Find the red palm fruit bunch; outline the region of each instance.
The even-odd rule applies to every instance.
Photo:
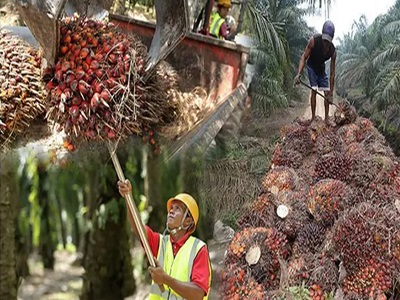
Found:
[[[298,234],[293,245],[293,253],[298,254],[304,254],[308,253],[313,254],[317,253],[321,246],[324,240],[325,236],[326,228],[321,224],[317,222],[313,221],[306,224],[300,229]]]
[[[232,265],[222,272],[221,276],[222,282],[221,287],[222,293],[222,299],[227,300],[239,300],[243,299],[250,300],[264,300],[266,295],[265,294],[265,288],[254,280],[246,271],[245,269],[239,269]]]
[[[383,143],[386,142],[384,138],[374,126],[373,122],[369,119],[361,117],[360,116],[355,123],[360,129],[357,134],[357,141],[360,142],[370,143],[376,141]]]
[[[345,146],[344,153],[349,156],[354,160],[356,159],[360,159],[368,155],[367,151],[365,149],[363,144],[357,142],[353,142],[347,146]]]
[[[333,152],[340,152],[342,151],[344,146],[342,141],[340,137],[335,133],[331,131],[330,131],[320,135],[316,138],[316,142],[315,144],[316,148],[316,152],[321,155],[326,154]]]
[[[316,142],[321,136],[325,136],[330,133],[333,132],[333,128],[330,126],[326,124],[326,123],[321,117],[317,116],[314,121],[314,122],[311,123],[309,127],[312,141]]]
[[[300,167],[302,163],[303,157],[299,152],[293,150],[287,149],[282,149],[281,145],[277,144],[274,150],[271,162],[274,166],[285,166],[296,169],[296,168]]]
[[[268,232],[266,228],[246,228],[241,231],[236,233],[234,237],[229,246],[226,258],[227,263],[238,263],[239,259],[243,258],[249,248],[253,245],[262,245],[266,238]]]
[[[346,145],[350,145],[352,143],[357,141],[357,136],[358,132],[360,129],[357,124],[352,123],[352,124],[345,125],[341,127],[337,130],[337,134],[342,140]]]
[[[0,144],[4,146],[8,145],[10,141],[25,133],[27,129],[37,117],[45,112],[45,89],[41,82],[41,55],[37,50],[29,46],[26,42],[19,38],[4,30],[0,30]]]
[[[338,180],[345,181],[349,178],[352,167],[352,159],[347,155],[335,151],[328,154],[323,155],[317,158],[314,170],[314,178],[317,180],[330,179],[334,179]]]
[[[339,275],[339,270],[332,258],[326,257],[323,255],[315,258],[317,263],[315,263],[316,267],[312,270],[309,283],[311,283],[311,289],[313,284],[319,286],[319,290],[322,290],[323,293],[315,293],[315,296],[320,296],[319,300],[320,299],[328,299],[327,295],[336,288],[337,282]],[[318,299],[317,297],[313,299]]]
[[[265,191],[269,191],[275,194],[282,191],[289,190],[295,190],[298,186],[299,179],[295,171],[291,168],[282,166],[278,166],[270,170],[263,180],[262,184]]]
[[[112,24],[88,19],[69,18],[62,21],[61,29],[61,41],[58,57],[54,69],[47,69],[43,78],[46,83],[46,88],[50,94],[50,98],[47,118],[59,125],[60,130],[63,129],[72,141],[112,140],[134,134],[140,135],[146,127],[156,131],[161,126],[174,120],[173,107],[162,82],[163,78],[158,72],[154,73],[148,81],[143,82],[144,68],[147,57],[147,49],[137,38],[120,32]]]
[[[340,257],[346,270],[350,276],[358,272],[361,268],[366,266],[369,261],[373,260],[377,263],[386,263],[394,267],[394,272],[390,275],[392,280],[400,275],[400,261],[397,255],[399,250],[398,245],[400,241],[400,217],[398,212],[389,206],[383,205],[376,205],[364,202],[345,212],[337,221],[332,231],[332,239],[333,249]]]
[[[366,202],[371,203],[377,205],[387,205],[391,207],[394,205],[396,200],[400,201],[400,193],[395,191],[391,185],[387,185],[378,183],[379,182],[374,181],[367,186],[359,189],[358,191],[358,196],[362,202]]]
[[[284,149],[289,149],[292,151],[296,151],[302,155],[306,155],[310,153],[313,147],[313,143],[310,132],[309,127],[301,125],[297,122],[293,122],[282,129],[281,130],[281,144]]]
[[[396,160],[392,162],[391,166],[387,169],[382,170],[378,175],[377,182],[378,182],[385,185],[389,185],[394,191],[395,192],[400,194],[400,160]]]
[[[268,236],[265,242],[267,246],[266,251],[262,252],[259,264],[255,265],[252,269],[252,274],[259,282],[263,281],[264,286],[268,289],[274,289],[278,288],[280,279],[280,264],[279,260],[285,260],[289,257],[290,253],[290,246],[287,239],[286,235],[281,232],[275,228],[268,228]]]
[[[267,236],[264,243],[263,247],[261,249],[261,256],[257,264],[250,266],[252,275],[256,281],[263,284],[267,289],[272,290],[278,288],[280,280],[280,259],[285,260],[289,257],[290,253],[290,246],[288,243],[287,237],[281,232],[275,228],[267,228]]]
[[[311,276],[311,273],[316,267],[317,262],[313,254],[306,253],[299,255],[293,253],[288,262],[287,267],[287,272],[288,282],[289,286],[301,286],[303,282],[308,283]]]
[[[329,298],[329,293],[325,292],[319,284],[313,284],[309,289],[309,296],[311,300],[328,300]]]
[[[274,211],[273,218],[269,218],[273,221],[273,226],[283,233],[289,238],[295,238],[301,230],[305,224],[309,221],[309,217],[307,211],[307,193],[302,190],[300,191],[288,191],[280,192],[274,200]],[[287,206],[288,212],[287,217],[281,218],[276,214],[277,208],[281,205]]]
[[[355,196],[351,188],[341,181],[332,179],[325,179],[320,181],[311,187],[308,197],[308,208],[311,214],[314,216],[315,220],[320,222],[326,226],[331,226],[340,213],[346,208],[350,207],[354,204]]]
[[[225,260],[226,266],[234,265],[239,269],[248,269],[250,274],[255,280],[266,288],[278,285],[280,268],[279,259],[285,259],[288,257],[290,249],[285,235],[273,228],[260,228],[247,228],[237,233],[229,246]]]
[[[300,255],[293,255],[289,261],[287,267],[288,284],[291,286],[301,286],[303,283],[308,288],[310,299],[329,299],[328,294],[336,287],[338,275],[338,269],[333,261],[326,257],[318,255],[313,255],[309,253],[305,253]]]
[[[282,138],[287,138],[288,136],[292,137],[297,136],[295,137],[299,137],[301,136],[300,132],[302,129],[306,129],[306,126],[301,126],[297,121],[293,121],[293,122],[285,126],[280,129],[280,134]]]
[[[391,265],[387,263],[383,263],[377,262],[372,259],[367,261],[366,261],[364,266],[360,267],[358,271],[346,277],[343,282],[343,290],[345,294],[347,294],[358,297],[357,299],[376,299],[385,295],[385,293],[390,293],[393,288],[394,281],[392,275],[391,269],[393,269]]]
[[[344,101],[342,101],[338,103],[338,107],[334,114],[334,120],[337,125],[343,125],[353,123],[355,122],[358,116],[355,107]]]
[[[237,224],[241,229],[249,227],[271,227],[271,217],[274,213],[274,207],[272,203],[272,199],[276,196],[268,192],[267,193],[263,193],[259,196],[258,196],[256,201],[252,203],[250,207],[244,212],[242,216],[238,219]]]
[[[378,155],[385,156],[391,159],[394,159],[395,157],[393,150],[388,146],[387,145],[386,146],[384,141],[380,141],[377,140],[373,141],[372,141],[365,143],[365,148],[366,152],[372,155]]]
[[[365,155],[365,157],[354,160],[350,174],[349,180],[351,181],[352,185],[359,187],[366,187],[375,180],[378,174],[385,169],[390,162],[385,157],[381,157],[376,155]]]

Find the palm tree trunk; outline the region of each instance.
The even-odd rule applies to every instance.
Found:
[[[90,219],[92,226],[90,231],[87,235],[85,256],[83,262],[83,266],[85,270],[81,299],[84,300],[99,299],[108,300],[117,300],[126,298],[134,292],[136,287],[133,275],[133,269],[131,261],[130,248],[130,242],[128,233],[126,212],[124,202],[119,196],[116,186],[117,178],[112,178],[107,183],[107,191],[102,191],[99,197],[91,199],[90,210],[92,210]],[[104,209],[113,212],[107,215],[100,212]],[[100,221],[100,217],[105,217],[106,220]]]
[[[17,282],[15,252],[15,232],[14,207],[12,203],[16,200],[15,194],[13,170],[16,169],[10,160],[1,157],[0,167],[0,249],[0,299],[17,299]]]
[[[39,252],[42,257],[44,268],[53,270],[55,261],[54,254],[56,248],[54,244],[52,237],[53,230],[52,229],[50,206],[48,195],[44,187],[45,181],[47,174],[45,170],[39,165],[37,170],[39,178],[39,192],[38,196],[41,209],[41,218],[40,235],[40,239]]]
[[[56,197],[58,215],[60,224],[61,234],[62,242],[64,250],[66,247],[67,242],[66,239],[66,231],[63,219],[62,218],[62,210],[63,208],[60,199],[60,197]]]

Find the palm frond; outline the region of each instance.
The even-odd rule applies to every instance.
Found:
[[[389,35],[396,35],[400,34],[400,20],[395,20],[397,21],[393,21],[386,25],[383,29],[383,33]]]
[[[373,65],[377,67],[389,61],[399,60],[400,56],[400,44],[389,44],[383,49],[379,52],[373,60]]]
[[[269,17],[267,12],[263,12],[256,8],[255,5],[248,1],[247,6],[250,17],[253,22],[252,23],[253,31],[258,42],[258,43],[263,44],[271,45],[277,58],[283,63],[285,62],[285,51],[283,43],[280,34],[276,31],[280,29],[278,24],[274,24]]]

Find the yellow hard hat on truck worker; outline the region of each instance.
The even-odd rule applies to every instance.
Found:
[[[186,207],[192,217],[194,221],[194,224],[193,229],[190,230],[191,234],[195,229],[197,225],[199,217],[199,209],[196,200],[190,195],[185,193],[181,193],[170,199],[167,202],[167,212],[169,212],[171,208],[173,200],[174,201],[179,201],[183,203]]]
[[[218,0],[217,2],[217,6],[218,5],[228,8],[231,8],[231,0]]]

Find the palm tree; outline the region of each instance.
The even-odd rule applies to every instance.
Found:
[[[14,238],[15,236],[15,223],[14,219],[15,213],[15,199],[18,199],[18,195],[16,195],[16,188],[15,173],[16,167],[15,162],[9,159],[10,155],[1,155],[0,160],[1,167],[0,172],[0,253],[0,299],[17,299],[17,279],[15,267],[16,262]]]
[[[256,66],[256,72],[251,90],[253,101],[253,110],[264,114],[269,113],[274,109],[278,107],[286,106],[288,102],[287,97],[287,92],[291,90],[293,73],[297,66],[291,62],[297,63],[312,32],[307,26],[305,22],[302,18],[308,11],[296,7],[303,1],[281,0],[272,0],[270,1],[249,1],[247,10],[249,17],[252,21],[250,26],[257,42],[257,46],[252,51]]]

